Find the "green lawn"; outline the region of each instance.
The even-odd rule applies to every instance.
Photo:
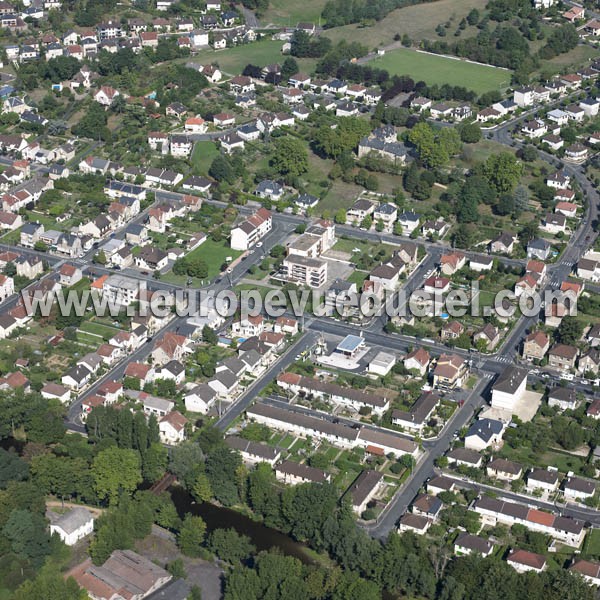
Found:
[[[208,171],[213,160],[220,153],[215,143],[211,141],[198,141],[195,145],[191,158],[192,168],[194,174],[206,176],[208,175]]]
[[[509,85],[512,74],[508,71],[487,66],[474,64],[459,60],[427,54],[407,49],[398,49],[389,52],[369,62],[370,66],[388,70],[389,74],[408,75],[417,80],[423,80],[428,84],[440,84],[462,85],[480,94],[484,92],[501,89]]]

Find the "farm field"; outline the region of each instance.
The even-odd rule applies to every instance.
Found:
[[[423,79],[428,85],[441,84],[461,85],[479,94],[489,91],[503,89],[510,84],[511,75],[510,71],[430,54],[404,49],[399,49],[388,52],[383,56],[369,61],[368,65],[388,70],[389,74],[408,75],[417,81]]]

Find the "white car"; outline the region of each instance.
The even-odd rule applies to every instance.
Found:
[[[573,381],[574,379],[574,375],[571,373],[566,373],[562,375],[561,376],[560,378],[565,380],[568,381]]]
[[[257,248],[261,248],[263,244],[262,241],[259,241],[256,245]]]

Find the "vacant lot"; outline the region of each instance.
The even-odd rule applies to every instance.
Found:
[[[376,58],[367,64],[388,70],[390,74],[408,75],[417,80],[423,80],[428,84],[444,84],[461,85],[479,94],[488,91],[505,88],[510,83],[511,73],[505,70],[434,55],[428,54],[406,49],[399,49],[388,52],[384,56]]]
[[[435,31],[437,26],[451,20],[449,35],[453,35],[459,23],[473,8],[477,8],[480,12],[484,11],[488,0],[440,0],[435,2],[420,4],[396,10],[370,28],[357,25],[350,25],[325,31],[325,35],[335,41],[344,40],[355,40],[364,44],[370,49],[392,43],[395,34],[406,34],[414,41],[425,39],[439,39]],[[461,38],[476,34],[478,30],[474,27],[467,27],[462,33]]]

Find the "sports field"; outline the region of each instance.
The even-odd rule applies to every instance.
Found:
[[[221,50],[206,49],[199,52],[194,58],[193,62],[200,63],[216,63],[223,72],[230,75],[240,75],[247,63],[262,67],[274,63],[281,63],[285,58],[281,52],[283,41],[267,39]],[[317,59],[298,59],[298,65],[304,72],[311,72]]]
[[[422,80],[429,84],[444,84],[461,85],[480,94],[484,92],[505,88],[510,84],[511,72],[493,67],[469,63],[464,61],[428,54],[406,49],[397,49],[389,52],[368,62],[370,66],[386,69],[390,74],[408,75],[417,81]]]

